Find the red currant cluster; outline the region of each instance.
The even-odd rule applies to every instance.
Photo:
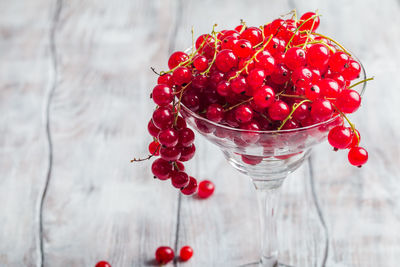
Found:
[[[305,127],[328,120],[335,116],[341,116],[348,122],[350,127],[338,126],[330,131],[328,140],[335,149],[350,148],[348,158],[351,164],[361,166],[367,161],[368,155],[365,149],[359,147],[360,135],[346,115],[354,112],[359,108],[361,101],[360,93],[350,88],[373,78],[366,79],[351,85],[351,82],[359,77],[361,69],[360,65],[343,46],[331,38],[316,32],[320,22],[319,15],[309,11],[298,19],[294,11],[289,19],[277,19],[261,27],[247,27],[244,23],[231,30],[216,31],[214,26],[211,34],[200,35],[193,43],[192,52],[188,54],[180,51],[172,53],[168,61],[169,70],[159,73],[158,81],[152,92],[151,97],[157,106],[148,125],[148,130],[155,140],[149,145],[150,157],[161,156],[151,165],[154,176],[162,180],[171,179],[172,185],[188,195],[197,192],[197,180],[186,173],[183,163],[193,158],[196,149],[193,143],[195,136],[193,131],[187,127],[185,120],[179,115],[181,103],[191,110],[213,122],[232,127],[251,131],[266,130],[287,130]]]

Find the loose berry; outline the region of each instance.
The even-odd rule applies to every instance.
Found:
[[[214,184],[210,181],[206,180],[202,181],[201,181],[198,186],[198,193],[197,193],[200,198],[206,198],[210,197],[213,193],[215,189],[215,188]]]
[[[106,261],[98,261],[100,262],[96,263],[95,267],[111,267],[111,265]]]
[[[188,261],[193,255],[193,249],[189,246],[185,246],[181,248],[180,253],[180,259],[183,261]]]
[[[167,246],[162,246],[156,249],[155,255],[156,261],[161,264],[166,264],[174,259],[174,253],[173,249]]]

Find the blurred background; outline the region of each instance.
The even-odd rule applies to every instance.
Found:
[[[360,169],[349,166],[345,152],[332,152],[328,144],[320,145],[313,153],[309,162],[289,178],[284,185],[278,227],[282,260],[295,266],[392,266],[399,266],[400,244],[400,111],[400,49],[400,2],[396,0],[375,1],[371,0],[338,1],[252,0],[247,1],[139,0],[0,0],[0,266],[93,266],[99,260],[107,260],[114,266],[154,266],[154,252],[158,246],[167,245],[176,249],[188,244],[194,248],[195,256],[187,263],[174,262],[170,266],[238,266],[257,260],[259,233],[255,195],[250,181],[230,167],[216,148],[201,138],[196,139],[197,153],[187,169],[199,179],[211,179],[216,185],[215,195],[204,201],[191,197],[181,197],[171,186],[153,179],[150,170],[150,161],[131,165],[130,158],[147,155],[147,145],[151,140],[146,128],[154,106],[148,97],[157,79],[150,69],[164,70],[170,53],[191,46],[191,26],[197,35],[209,32],[215,22],[220,30],[234,27],[243,19],[250,25],[262,25],[295,8],[299,14],[318,9],[322,16],[319,31],[339,41],[362,61],[368,75],[376,78],[366,86],[362,107],[352,118],[362,135],[362,142],[371,155],[368,164]]]

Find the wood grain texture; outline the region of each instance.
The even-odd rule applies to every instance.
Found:
[[[52,75],[52,70],[50,64],[48,35],[50,26],[49,17],[52,2],[44,0],[39,0],[34,2],[10,1],[0,3],[0,133],[0,208],[1,212],[0,227],[0,266],[35,266],[40,263],[40,247],[39,220],[40,198],[48,168],[48,146],[45,131],[45,108],[48,98],[49,85]]]
[[[167,266],[237,266],[256,261],[258,257],[259,229],[255,192],[248,178],[229,167],[219,150],[199,137],[196,141],[198,152],[188,168],[198,179],[212,179],[216,185],[216,193],[211,199],[203,200],[179,195],[171,186],[151,178],[150,163],[130,164],[132,156],[147,155],[147,144],[150,140],[145,129],[153,107],[148,97],[156,78],[149,68],[165,69],[169,52],[191,46],[190,27],[194,26],[196,34],[209,32],[215,22],[220,29],[235,26],[242,17],[250,25],[260,25],[294,8],[301,12],[318,8],[323,15],[321,30],[339,40],[359,57],[375,80],[368,85],[362,108],[352,118],[362,133],[362,142],[370,151],[370,162],[361,169],[348,166],[345,152],[333,153],[327,144],[318,146],[312,155],[311,160],[288,178],[283,187],[279,213],[278,234],[282,261],[297,267],[326,266],[396,267],[400,265],[400,145],[400,114],[396,109],[400,104],[400,81],[397,74],[400,70],[400,53],[397,47],[400,40],[399,1],[327,1],[260,1],[213,1],[175,0],[162,1],[24,0],[0,2],[0,112],[0,208],[2,212],[0,227],[0,266],[92,266],[101,259],[106,259],[115,267],[152,266],[155,249],[162,244],[178,248],[191,244],[196,254],[188,263],[175,262]],[[40,237],[40,217],[44,231]],[[44,201],[41,217],[40,206],[42,197]],[[43,255],[39,241],[43,240]]]

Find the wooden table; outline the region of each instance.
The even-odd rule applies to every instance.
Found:
[[[353,118],[362,134],[362,141],[370,153],[370,162],[360,170],[348,165],[345,152],[333,152],[327,143],[315,149],[308,164],[289,177],[284,186],[278,227],[282,260],[296,266],[363,266],[400,267],[400,49],[400,2],[395,0],[319,1],[225,1],[43,0],[0,1],[0,266],[93,266],[98,260],[107,259],[114,267],[154,265],[154,251],[160,244],[178,248],[187,244],[194,248],[195,256],[187,263],[176,262],[174,266],[236,266],[257,260],[259,234],[255,194],[250,181],[227,165],[218,149],[202,139],[197,140],[198,153],[189,168],[197,178],[214,180],[217,192],[211,199],[203,200],[179,195],[172,187],[152,178],[148,162],[133,165],[129,161],[134,156],[146,155],[148,140],[146,125],[153,107],[148,97],[156,78],[149,68],[165,69],[169,52],[189,46],[191,42],[190,27],[194,25],[196,34],[210,31],[211,24],[217,22],[221,28],[237,25],[241,17],[250,25],[260,25],[294,8],[302,12],[318,8],[323,15],[320,29],[341,41],[362,60],[369,76],[374,75],[376,80],[368,84],[362,108]]]

